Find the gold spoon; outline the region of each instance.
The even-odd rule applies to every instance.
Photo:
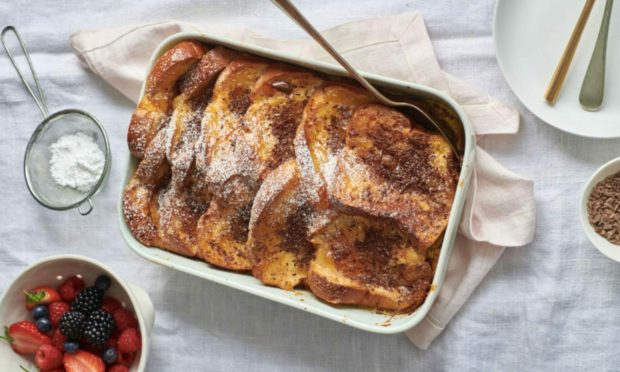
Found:
[[[373,86],[351,65],[346,61],[300,12],[289,0],[272,0],[279,8],[300,26],[319,44],[357,81],[382,103],[387,106],[414,111],[417,115],[413,115],[423,117],[432,127],[436,129],[449,144],[457,159],[461,162],[461,156],[457,148],[456,142],[452,136],[440,125],[434,120],[421,108],[413,104],[405,102],[391,100],[385,96]]]
[[[581,88],[579,99],[582,108],[587,111],[597,111],[602,104],[604,95],[606,55],[607,44],[610,19],[613,4],[613,0],[607,0],[600,29],[593,53]]]
[[[555,103],[564,82],[584,29],[595,2],[595,0],[586,0],[581,13],[563,53],[545,93],[544,98],[551,104]]]

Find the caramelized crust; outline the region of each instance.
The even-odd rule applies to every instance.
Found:
[[[197,236],[199,254],[204,260],[213,265],[232,270],[243,271],[252,269],[248,254],[246,243],[248,235],[248,228],[253,199],[256,192],[255,186],[249,183],[243,177],[233,177],[214,193],[214,197],[206,213],[202,215],[198,221]]]
[[[243,57],[234,60],[222,71],[214,87],[212,97],[204,113],[201,126],[200,148],[204,151],[197,156],[203,158],[198,161],[199,170],[205,174],[209,183],[222,184],[233,175],[238,173],[235,162],[229,160],[229,155],[234,153],[234,142],[232,138],[241,131],[243,124],[243,117],[250,104],[250,97],[253,86],[259,77],[267,67],[267,62],[256,58]]]
[[[396,110],[380,105],[373,104],[357,108],[346,130],[346,144],[338,160],[332,190],[332,197],[339,206],[346,209],[361,211],[374,215],[393,218],[412,234],[418,247],[425,250],[435,242],[446,227],[455,191],[458,174],[457,165],[449,145],[440,135],[428,133],[418,126],[412,124],[409,119]]]
[[[255,176],[263,180],[267,173],[274,169],[285,161],[294,157],[294,149],[293,142],[297,128],[301,122],[303,111],[309,98],[318,86],[323,82],[321,78],[307,71],[280,64],[270,66],[261,76],[252,91],[251,100],[252,104],[245,115],[245,121],[244,142],[251,147],[250,151],[256,162]]]
[[[304,182],[315,191],[314,199],[324,208],[328,208],[326,197],[326,187],[333,175],[337,157],[344,144],[345,130],[356,106],[375,101],[373,97],[366,91],[354,85],[336,82],[327,82],[312,95],[304,108],[302,122],[297,132],[295,140],[295,152],[301,175]]]
[[[432,280],[433,272],[430,265],[425,261],[425,257],[415,249],[412,241],[392,220],[373,217],[340,214],[310,239],[316,246],[316,257],[311,264],[307,279],[307,285],[317,297],[334,304],[356,304],[379,309],[401,311],[416,307],[424,301]]]
[[[172,105],[172,101],[176,93],[175,87],[178,80],[196,63],[206,50],[201,43],[194,41],[183,41],[166,52],[157,60],[146,81],[145,93],[132,116],[129,126],[127,139],[129,148],[132,154],[138,158],[142,158],[146,149],[160,127],[166,119]]]
[[[290,159],[275,170],[265,180],[256,196],[252,210],[250,225],[250,233],[248,242],[250,255],[253,265],[252,274],[266,284],[289,290],[297,286],[305,279],[309,265],[314,256],[314,248],[311,242],[307,239],[308,229],[308,222],[312,217],[313,211],[300,187],[299,176],[295,160]]]
[[[159,234],[159,195],[170,174],[170,168],[166,160],[164,152],[164,134],[161,130],[155,137],[147,149],[144,158],[140,163],[134,175],[124,190],[123,201],[123,211],[126,222],[133,236],[143,244],[149,246],[161,247],[162,243]]]

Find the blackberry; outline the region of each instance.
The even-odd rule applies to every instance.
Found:
[[[82,334],[85,340],[92,345],[97,346],[103,346],[110,337],[116,326],[112,315],[104,310],[100,309],[93,312],[85,322],[83,328]]]
[[[86,318],[84,314],[80,312],[73,311],[69,311],[62,316],[60,320],[59,325],[60,333],[66,337],[71,340],[76,340],[82,337],[82,325]]]
[[[78,293],[75,299],[71,304],[71,310],[80,312],[87,316],[88,316],[94,311],[100,308],[102,303],[104,293],[99,289],[95,287],[89,287]]]

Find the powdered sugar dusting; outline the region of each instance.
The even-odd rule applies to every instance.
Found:
[[[105,164],[105,156],[92,137],[82,132],[78,132],[74,134],[65,135],[61,137],[49,147],[51,155],[49,162],[51,176],[58,185],[66,187],[70,187],[82,192],[88,192],[97,184],[103,172]]]

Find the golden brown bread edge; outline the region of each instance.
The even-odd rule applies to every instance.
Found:
[[[417,247],[424,251],[439,238],[446,226],[454,197],[458,175],[458,162],[445,139],[438,134],[430,133],[414,123],[400,112],[379,104],[369,104],[358,107],[346,128],[345,144],[338,159],[330,193],[331,199],[340,209],[365,213],[394,219],[414,237]]]
[[[301,175],[294,176],[290,179],[298,179],[293,184],[301,181],[305,182],[310,179],[309,174],[315,182],[314,185],[319,185],[323,190],[323,207],[330,207],[334,201],[348,212],[363,213],[363,209],[355,207],[347,206],[336,199],[326,189],[333,186],[325,181],[325,174],[321,172],[321,167],[328,163],[331,168],[327,178],[333,177],[334,173],[334,163],[329,161],[339,154],[344,146],[346,135],[346,127],[348,122],[351,118],[355,109],[359,106],[373,102],[372,98],[364,97],[365,92],[358,88],[347,83],[335,82],[326,82],[311,96],[308,104],[304,106],[304,111],[301,124],[297,129],[297,135],[295,138],[295,153],[297,158],[297,162],[300,163]],[[264,280],[267,284],[279,286],[285,288],[291,288],[297,285],[303,284],[308,285],[313,292],[316,292],[317,296],[331,303],[356,304],[378,308],[403,310],[408,307],[415,307],[417,303],[423,301],[428,289],[425,283],[425,279],[429,284],[428,275],[422,273],[428,272],[425,268],[419,268],[415,270],[418,274],[419,278],[413,278],[417,281],[416,288],[422,288],[422,290],[416,290],[410,291],[418,294],[422,292],[422,296],[399,297],[394,295],[384,296],[377,296],[376,289],[371,289],[366,285],[351,285],[347,286],[337,281],[332,280],[329,276],[313,267],[308,276],[307,280],[284,281],[268,283],[268,280]],[[307,145],[313,142],[312,133],[307,127],[311,127],[312,124],[304,126],[306,119],[306,109],[310,104],[315,95],[318,95],[321,90],[326,87],[336,90],[343,85],[348,93],[357,89],[359,101],[353,100],[349,108],[345,107],[348,99],[344,99],[345,103],[330,107],[335,114],[335,118],[331,118],[329,113],[325,116],[329,117],[329,122],[324,122],[326,125],[320,129],[329,134],[327,140],[331,142],[328,151],[324,151],[322,160],[326,160],[321,163],[320,155],[315,154],[324,150],[319,146]],[[224,198],[219,198],[226,201],[247,198],[245,203],[247,206],[247,199],[249,194],[253,200],[257,184],[249,185],[245,185],[247,180],[243,180],[240,187],[233,188],[236,194],[243,194],[230,197],[224,192]],[[184,88],[189,89],[196,86],[188,83],[192,81],[190,72],[177,78],[174,89]],[[201,170],[199,166],[197,172],[191,171],[191,177],[187,177],[187,182],[195,191],[201,189],[195,185],[202,183],[199,181]],[[313,236],[316,242],[320,241],[319,237],[323,236],[330,223],[324,223],[319,225],[311,234],[307,230],[307,234]],[[204,159],[209,159],[209,148],[200,140],[196,147],[197,157],[200,158],[201,153],[205,154]],[[150,209],[145,209],[142,214],[154,220],[152,211],[157,209],[159,201],[150,203]],[[212,201],[209,210],[213,209],[231,208],[231,204],[222,206],[220,202]],[[272,174],[277,173],[279,169],[274,172],[270,171],[277,166],[277,163],[271,165],[263,174],[262,178],[269,178]],[[277,90],[281,92],[289,89],[286,84],[278,84],[268,87],[272,90]],[[337,212],[330,215],[338,221],[339,215],[352,216],[346,213]],[[256,81],[268,79],[269,74],[263,73]],[[279,204],[287,203],[287,197],[279,198]],[[232,183],[239,182],[237,177],[231,177],[228,181]],[[147,239],[141,240],[144,244],[157,246],[159,244],[149,244]],[[136,219],[133,224],[128,221],[128,225],[137,225],[136,221],[140,221],[144,220]],[[260,278],[260,269],[257,268],[255,275]],[[235,211],[244,215],[245,212],[236,208]],[[250,253],[250,259],[254,260],[255,256]],[[372,221],[377,218],[365,216]],[[331,208],[326,208],[328,217]],[[253,226],[259,225],[255,223],[250,226],[250,231]],[[432,280],[432,269],[430,269],[430,276]],[[145,189],[153,188],[151,184]],[[273,215],[267,211],[263,214]],[[209,215],[208,211],[201,216]],[[329,95],[323,94],[323,99]],[[314,144],[322,142],[320,141],[314,141]],[[128,191],[131,187],[132,181],[128,187]],[[254,200],[248,204],[251,207]],[[166,174],[169,178],[169,169]],[[318,178],[320,183],[315,183]],[[293,173],[297,174],[297,168]],[[339,267],[335,263],[333,267]],[[245,219],[250,217],[246,214]],[[310,140],[307,138],[310,133]],[[201,194],[200,198],[205,198]],[[353,98],[357,97],[354,93]],[[250,268],[254,267],[251,263]],[[201,134],[204,136],[204,130]],[[312,168],[307,165],[311,164]],[[290,165],[288,165],[289,169],[290,174]],[[140,187],[144,188],[144,184]],[[330,252],[327,256],[331,256]],[[284,164],[291,163],[290,161]]]
[[[176,93],[176,86],[178,81],[202,56],[206,50],[202,43],[190,40],[181,42],[170,49],[158,59],[147,77],[144,94],[131,118],[128,130],[127,140],[130,151],[133,155],[140,159],[144,156],[145,151],[161,125],[165,121],[172,104],[172,100]]]

